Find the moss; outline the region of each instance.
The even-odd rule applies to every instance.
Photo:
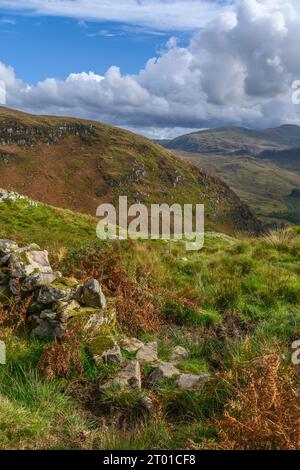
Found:
[[[108,336],[103,334],[99,334],[99,335],[92,339],[87,342],[86,341],[86,346],[89,352],[92,356],[102,356],[103,352],[112,348],[114,344],[114,342],[112,336]]]
[[[74,278],[70,278],[62,277],[53,281],[51,284],[52,287],[64,290],[66,288],[72,288],[77,286],[78,284],[79,286],[79,281]]]

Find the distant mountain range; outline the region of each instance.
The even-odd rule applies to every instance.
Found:
[[[238,127],[229,127],[200,131],[178,137],[172,140],[156,141],[166,148],[176,151],[185,159],[199,168],[217,175],[224,181],[263,219],[269,221],[286,221],[300,223],[300,199],[288,197],[293,190],[300,187],[300,127],[295,125],[284,125],[276,128],[255,130]]]

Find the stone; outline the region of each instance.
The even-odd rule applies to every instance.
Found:
[[[157,342],[149,342],[141,347],[138,351],[136,357],[137,360],[148,362],[153,362],[158,360],[157,351]]]
[[[70,302],[67,302],[59,300],[59,301],[53,303],[53,309],[58,315],[62,321],[66,321],[75,315],[79,312],[81,307],[79,303],[75,300],[71,300]]]
[[[79,298],[80,298],[79,302],[88,307],[97,308],[106,308],[106,300],[98,281],[94,279],[91,279],[84,284],[79,294]]]
[[[153,412],[154,408],[153,402],[150,397],[144,396],[142,398],[141,396],[140,402],[142,406],[147,412],[147,413],[151,414]]]
[[[112,387],[119,387],[123,389],[129,388],[134,389],[141,389],[141,374],[140,365],[138,361],[129,361],[126,366],[116,373],[115,377],[110,379],[104,384],[100,385],[100,389],[106,389]]]
[[[121,364],[122,360],[122,356],[120,347],[115,342],[114,347],[106,351],[102,354],[102,358],[105,363],[110,364]]]
[[[116,313],[113,309],[109,310],[107,309],[99,310],[95,310],[89,311],[89,309],[81,309],[78,314],[78,318],[79,318],[82,324],[82,328],[85,338],[92,338],[97,336],[102,333],[104,327],[111,326],[115,323]]]
[[[51,273],[53,272],[49,262],[48,255],[48,251],[27,251],[20,253],[12,253],[9,258],[10,277],[23,279],[32,274],[40,272],[43,273]]]
[[[56,280],[57,276],[56,273],[44,273],[40,272],[40,273],[33,274],[25,278],[22,284],[22,290],[25,291],[29,292],[35,290],[36,288],[49,285]]]
[[[71,289],[67,288],[64,289],[50,285],[48,286],[42,286],[39,291],[38,297],[37,298],[37,302],[44,304],[50,304],[54,302],[56,302],[60,300],[64,300],[68,301],[70,298],[72,291]]]
[[[8,254],[9,254],[17,249],[18,249],[18,247],[17,243],[11,240],[5,239],[0,239],[0,257],[2,257]]]
[[[9,277],[7,273],[0,271],[0,285],[8,285],[9,281]]]
[[[179,346],[178,346],[174,348],[171,355],[171,361],[176,363],[181,361],[182,360],[186,359],[189,355],[188,351],[183,347]]]
[[[11,279],[9,282],[9,288],[12,295],[17,296],[19,295],[20,291],[20,284],[18,280],[16,279]]]
[[[121,348],[125,351],[129,353],[133,353],[137,352],[140,348],[144,346],[144,343],[143,343],[139,340],[135,338],[124,338],[120,343]]]
[[[180,371],[171,363],[161,363],[155,366],[154,366],[152,371],[149,376],[149,381],[155,383],[162,381],[162,380],[172,378],[180,375]]]
[[[53,310],[48,309],[41,311],[40,317],[41,319],[50,320],[55,320],[57,316],[57,313],[52,311]]]
[[[182,390],[201,390],[204,386],[210,379],[210,375],[208,374],[202,374],[198,375],[190,374],[182,374],[176,381],[175,383],[178,388]]]
[[[48,320],[38,319],[36,318],[38,325],[33,329],[31,333],[33,337],[39,338],[42,339],[51,339],[60,337],[64,334],[66,330],[65,326],[60,323],[55,321],[51,322],[47,321]]]

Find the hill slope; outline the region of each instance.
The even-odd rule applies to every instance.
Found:
[[[300,146],[300,127],[292,125],[286,125],[271,129],[266,129],[256,130],[239,127],[230,127],[200,131],[178,137],[169,141],[162,141],[161,145],[173,150],[179,150],[198,153],[207,153],[233,155],[256,155],[265,150],[283,150],[281,149]]]
[[[119,195],[127,195],[130,202],[157,203],[204,203],[206,207],[206,219],[208,226],[228,231],[249,229],[254,231],[260,227],[249,210],[229,188],[218,179],[199,170],[147,139],[129,132],[96,122],[62,117],[34,116],[0,107],[0,185],[9,190],[13,190],[37,200],[57,206],[94,215],[98,205],[103,202],[111,202],[116,203]]]

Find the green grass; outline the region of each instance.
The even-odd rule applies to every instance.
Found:
[[[159,359],[169,361],[174,346],[183,345],[189,352],[189,357],[178,364],[183,373],[224,372],[233,377],[245,366],[262,356],[278,350],[288,363],[292,341],[300,338],[300,228],[278,231],[261,238],[231,238],[221,234],[207,233],[204,248],[199,252],[186,252],[184,244],[143,241],[131,241],[104,243],[97,240],[94,234],[95,222],[92,218],[42,205],[34,207],[22,200],[14,204],[0,204],[0,237],[13,238],[21,243],[34,242],[50,250],[54,266],[65,274],[87,275],[91,268],[101,280],[107,295],[116,296],[109,283],[112,268],[123,268],[127,278],[140,286],[140,292],[150,292],[161,320],[159,331],[143,331],[139,338],[145,341],[157,340]],[[118,449],[164,449],[205,447],[206,439],[216,439],[216,431],[211,420],[212,416],[221,416],[231,393],[230,388],[216,380],[200,392],[177,391],[172,380],[145,390],[154,400],[157,412],[153,417],[145,415],[141,406],[141,394],[111,390],[101,394],[97,384],[115,373],[116,367],[95,364],[83,346],[81,351],[82,373],[76,372],[66,379],[46,380],[37,366],[44,344],[21,333],[17,335],[3,328],[0,332],[7,345],[8,364],[0,367],[0,448]],[[97,408],[90,409],[84,393],[86,389],[93,390]],[[74,383],[84,387],[73,396]],[[127,426],[127,420],[134,416],[134,426]],[[143,371],[145,376],[151,371],[147,365]],[[118,334],[123,332],[124,325],[120,324]]]

